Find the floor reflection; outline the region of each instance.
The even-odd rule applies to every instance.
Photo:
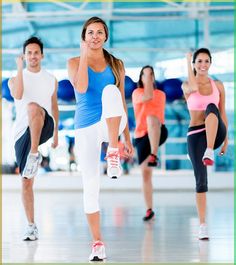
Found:
[[[219,192],[209,193],[207,222],[209,227],[210,241],[201,241],[197,240],[198,223],[194,200],[194,194],[188,193],[159,192],[154,194],[156,218],[146,223],[142,220],[145,210],[141,193],[135,192],[103,192],[101,196],[101,211],[102,215],[101,224],[108,257],[107,262],[170,263],[214,262],[225,263],[233,262],[233,192]],[[61,193],[57,192],[50,193],[44,192],[38,192],[35,197],[36,205],[36,218],[40,237],[38,241],[32,242],[25,242],[21,240],[26,223],[20,196],[20,192],[3,192],[3,235],[2,239],[3,247],[3,262],[38,263],[72,263],[87,262],[90,251],[91,238],[82,206],[82,194],[74,192]]]

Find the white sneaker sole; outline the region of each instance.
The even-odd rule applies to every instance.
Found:
[[[28,236],[23,238],[23,241],[34,241],[38,239],[38,237],[33,235],[32,236]]]
[[[121,175],[122,173],[120,169],[120,172],[117,174],[113,174],[109,172],[109,171],[108,169],[107,174],[111,179],[118,179]]]
[[[105,258],[106,260],[106,255],[105,254],[99,255],[95,255],[97,254],[93,255],[90,255],[89,260],[89,261],[93,262],[94,261],[104,261]]]
[[[207,236],[203,237],[200,237],[197,239],[202,240],[209,240],[209,237]]]

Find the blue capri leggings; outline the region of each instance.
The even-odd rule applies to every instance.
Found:
[[[208,192],[207,177],[207,170],[206,166],[202,163],[202,158],[207,147],[205,124],[197,126],[189,127],[187,137],[187,142],[188,152],[193,168],[196,181],[196,193]],[[206,117],[211,113],[213,113],[217,116],[218,120],[218,128],[214,146],[214,149],[216,149],[224,142],[226,135],[226,128],[224,123],[221,118],[219,111],[215,104],[211,103],[207,106],[205,113]]]

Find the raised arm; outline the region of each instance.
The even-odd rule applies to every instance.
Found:
[[[142,79],[144,87],[144,92],[142,96],[142,102],[145,102],[151,100],[153,97],[153,79],[152,72],[150,68],[148,68],[143,71],[143,79]]]
[[[17,75],[9,80],[8,84],[9,86],[12,97],[19,100],[22,98],[24,89],[23,82],[23,75],[24,59],[24,55],[20,55],[20,56],[16,58],[17,71]]]
[[[187,53],[186,56],[187,62],[188,76],[188,80],[187,82],[183,82],[182,87],[184,94],[189,94],[198,90],[198,86],[195,75],[194,74],[191,62],[192,58],[192,54],[191,53]]]
[[[87,56],[88,52],[88,46],[86,42],[85,41],[81,41],[81,47],[80,51],[81,51],[80,57],[68,59],[68,72],[69,78],[72,84],[76,90],[80,93],[86,93],[88,86],[88,60]]]

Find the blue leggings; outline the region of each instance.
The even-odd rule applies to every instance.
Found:
[[[188,152],[193,168],[196,181],[196,193],[208,192],[207,177],[207,170],[206,166],[202,163],[202,158],[207,147],[205,124],[197,126],[189,127],[188,131],[187,142]],[[205,112],[206,118],[210,113],[214,113],[218,119],[218,127],[214,147],[216,149],[224,142],[226,135],[226,128],[224,123],[221,118],[218,108],[211,102],[207,107]]]

